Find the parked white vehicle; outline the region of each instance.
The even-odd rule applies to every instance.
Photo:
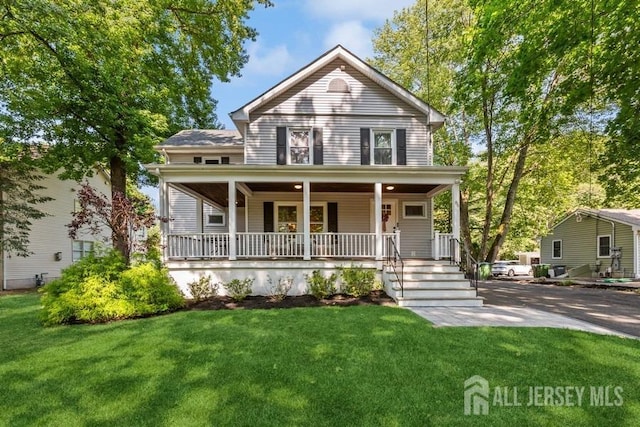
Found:
[[[497,277],[498,276],[507,276],[512,277],[516,275],[525,275],[532,276],[533,272],[531,265],[525,265],[521,264],[517,261],[495,261],[492,266],[492,275]]]

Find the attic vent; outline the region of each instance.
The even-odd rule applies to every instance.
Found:
[[[331,92],[346,93],[350,92],[349,86],[346,81],[340,78],[334,78],[329,82],[327,92]]]

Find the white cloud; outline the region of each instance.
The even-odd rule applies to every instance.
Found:
[[[289,71],[294,60],[286,45],[280,45],[270,48],[263,47],[260,43],[256,42],[249,45],[247,49],[249,56],[249,60],[242,72],[243,75],[247,74],[269,76],[277,76]]]
[[[363,59],[372,56],[371,29],[367,28],[359,21],[345,21],[337,24],[331,27],[324,39],[324,44],[326,49],[330,49],[336,45],[340,44]]]
[[[393,16],[393,12],[409,6],[415,3],[415,0],[306,0],[305,6],[313,15],[338,21],[353,19],[381,21],[389,19]]]

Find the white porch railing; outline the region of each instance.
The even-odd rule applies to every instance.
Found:
[[[453,238],[453,233],[441,233],[435,230],[434,234],[433,247],[433,256],[436,261],[443,258],[451,258],[451,241]]]
[[[189,234],[172,234],[168,236],[167,243],[167,253],[169,258],[225,258],[229,256],[228,249],[229,235],[226,233],[191,233]]]
[[[302,258],[304,254],[304,233],[281,233],[242,232],[236,233],[237,239],[236,252],[237,258]],[[376,258],[376,233],[311,233],[311,257],[350,258]],[[225,233],[202,233],[192,234],[171,234],[167,236],[167,257],[172,258],[227,258],[229,254],[229,235]],[[399,246],[399,237],[393,233],[383,233],[382,239],[383,257],[388,253],[387,238],[395,235]]]

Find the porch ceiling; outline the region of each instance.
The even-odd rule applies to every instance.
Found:
[[[217,203],[222,206],[228,207],[228,187],[226,183],[185,183],[184,186],[197,193]],[[375,185],[366,183],[311,183],[311,193],[318,192],[323,193],[327,192],[344,193],[373,193]],[[383,183],[383,193],[388,194],[429,194],[439,187],[438,185],[418,184],[405,184]],[[245,182],[246,186],[253,192],[300,192],[302,195],[302,190],[295,189],[294,185],[300,183],[292,182]],[[238,207],[245,207],[245,196],[238,190],[236,198]],[[392,190],[386,188],[390,186],[394,186]]]

